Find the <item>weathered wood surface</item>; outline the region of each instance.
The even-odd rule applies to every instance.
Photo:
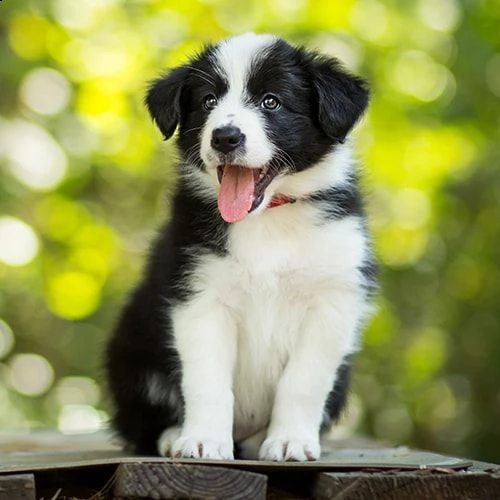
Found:
[[[189,498],[296,499],[372,499],[376,500],[451,499],[500,499],[500,466],[399,447],[390,447],[385,443],[359,437],[326,441],[322,461],[314,463],[272,463],[253,461],[175,461],[150,457],[136,457],[124,454],[109,438],[109,434],[71,437],[58,435],[53,432],[0,440],[0,500],[23,498],[31,500],[35,498],[35,483],[38,497],[47,500],[85,498],[100,500],[132,498],[154,498],[158,499]],[[18,482],[15,477],[30,477],[30,482]],[[34,473],[21,476],[16,471]]]
[[[455,500],[493,500],[500,499],[500,473],[490,474],[483,472],[475,472],[471,473],[450,471],[445,472],[419,471],[412,472],[402,471],[392,474],[379,472],[375,473],[320,473],[312,491],[312,497],[321,500],[333,499],[338,500],[420,500],[424,499]]]
[[[377,467],[383,469],[404,468],[412,470],[421,466],[434,467],[465,468],[472,465],[471,461],[419,450],[413,450],[406,447],[381,447],[381,443],[358,438],[326,441],[320,460],[313,462],[271,462],[244,460],[214,461],[177,459],[173,460],[156,457],[138,457],[125,453],[111,442],[108,434],[100,434],[98,439],[94,436],[89,436],[89,442],[95,442],[95,449],[89,448],[87,444],[82,446],[82,437],[60,436],[59,441],[52,436],[43,436],[43,443],[35,441],[29,453],[29,442],[26,437],[19,447],[21,451],[15,449],[15,443],[10,442],[4,447],[0,439],[0,473],[16,473],[98,466],[140,462],[177,464],[182,463],[189,465],[197,464],[204,465],[209,464],[231,468],[242,468],[259,473],[279,469],[297,470],[312,469],[317,471],[342,470],[352,470],[369,467]],[[108,446],[103,445],[107,442]]]
[[[0,500],[36,500],[35,489],[35,482],[33,474],[23,474],[21,475],[10,475],[0,476]]]
[[[266,499],[267,491],[267,475],[242,470],[200,465],[168,464],[123,464],[118,467],[114,488],[114,496],[119,497],[124,497],[164,499],[193,498],[239,500],[245,500],[249,499],[262,500]]]
[[[112,452],[70,452],[48,453],[38,451],[33,453],[19,453],[0,454],[0,474],[70,469],[75,468],[134,463],[203,465],[220,466],[231,468],[245,468],[250,471],[261,472],[276,470],[312,470],[316,472],[334,470],[357,470],[365,468],[393,469],[395,468],[413,470],[422,467],[435,467],[464,469],[472,465],[471,461],[464,459],[408,449],[403,450],[387,448],[383,448],[376,450],[362,450],[352,449],[334,450],[324,454],[318,461],[308,462],[278,462],[251,460],[212,460],[190,459],[171,459],[142,456],[136,457],[129,455]]]

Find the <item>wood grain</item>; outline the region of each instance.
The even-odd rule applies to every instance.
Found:
[[[35,491],[35,483],[33,474],[21,474],[19,475],[8,475],[0,476],[0,500],[36,500]]]
[[[267,490],[267,475],[235,469],[213,466],[177,464],[153,464],[123,464],[118,467],[114,491],[115,497],[130,497],[159,499],[188,498],[219,499],[235,500],[240,499],[262,500],[266,498]]]
[[[448,500],[487,500],[500,499],[500,474],[492,474],[477,472],[472,473],[451,471],[443,471],[438,473],[427,471],[384,473],[320,473],[313,488],[313,497],[322,500],[334,498],[338,500],[406,500],[437,499]]]

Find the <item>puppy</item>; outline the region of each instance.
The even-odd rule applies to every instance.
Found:
[[[153,246],[143,279],[129,299],[105,355],[110,392],[115,406],[113,426],[128,447],[136,453],[211,459],[230,459],[234,456],[272,460],[316,460],[320,455],[320,435],[339,415],[345,402],[352,354],[358,349],[361,328],[370,309],[370,298],[376,284],[376,267],[371,253],[355,166],[347,136],[368,105],[369,95],[365,82],[343,70],[338,61],[294,46],[274,36],[248,33],[208,47],[184,65],[153,82],[145,100],[153,119],[167,140],[178,128],[179,174],[169,223],[161,230]]]

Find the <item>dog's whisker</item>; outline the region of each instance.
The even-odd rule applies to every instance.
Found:
[[[185,156],[186,158],[186,162],[192,164],[201,168],[203,166],[203,162],[201,159],[199,146],[196,144],[188,149],[186,152]]]
[[[281,149],[277,149],[277,159],[281,160],[286,167],[292,171],[292,172],[297,170],[295,164],[293,160],[288,153],[280,148]]]
[[[269,171],[276,174],[280,172],[282,166],[284,166],[288,171],[292,172],[296,170],[295,166],[291,160],[287,156],[282,153],[284,152],[277,151],[273,161],[271,161],[268,167]]]
[[[191,65],[188,65],[189,68],[205,76],[213,81],[214,81],[211,75],[208,73],[202,70],[201,69]]]
[[[203,128],[203,126],[198,126],[200,127],[195,127],[185,130],[183,130],[183,133],[187,134],[196,131],[201,131]]]
[[[197,73],[192,76],[195,76],[203,80],[207,83],[214,87],[216,86],[215,80],[213,79],[211,75],[210,75],[204,71],[191,65],[186,66],[191,70]]]
[[[195,74],[193,76],[202,80],[209,84],[211,87],[215,87],[215,83],[213,81],[209,80],[201,75]]]

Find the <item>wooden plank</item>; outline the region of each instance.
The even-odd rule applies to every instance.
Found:
[[[23,474],[21,475],[12,475],[0,476],[0,500],[36,500],[35,491],[35,483],[33,474]]]
[[[251,472],[223,467],[213,467],[200,465],[170,464],[142,464],[123,464],[118,467],[114,489],[114,496],[119,497],[128,497],[164,499],[185,498],[224,499],[230,500],[245,499],[265,500],[267,492],[267,476]]]
[[[500,498],[500,474],[458,472],[451,470],[442,469],[440,473],[427,470],[411,472],[401,471],[391,473],[387,472],[367,473],[319,473],[313,489],[313,497],[322,500],[334,498],[340,500],[419,500],[429,498],[457,500],[491,500]]]
[[[63,452],[24,452],[20,453],[14,452],[4,453],[0,452],[0,474],[5,473],[35,472],[39,471],[61,469],[130,463],[138,463],[185,464],[214,465],[235,468],[245,468],[252,471],[261,472],[284,469],[304,469],[320,471],[337,470],[359,470],[365,468],[393,469],[397,468],[413,470],[423,467],[442,467],[462,469],[472,466],[472,462],[464,459],[411,449],[404,447],[395,448],[349,449],[325,449],[318,461],[306,462],[278,462],[251,460],[210,460],[188,459],[171,459],[156,457],[136,456],[113,450]]]
[[[27,435],[9,434],[0,434],[0,474],[8,474],[107,465],[117,465],[121,463],[154,462],[185,463],[191,465],[194,461],[190,459],[169,460],[156,457],[138,457],[123,452],[113,441],[110,432],[102,432],[73,436],[64,436],[56,431],[37,431]],[[252,471],[265,473],[277,469],[314,469],[318,471],[347,470],[358,470],[368,467],[387,469],[399,468],[418,469],[423,465],[431,467],[467,468],[473,464],[470,460],[401,447],[392,447],[386,443],[360,436],[351,436],[342,439],[329,437],[323,440],[323,452],[319,461],[304,463],[283,463],[256,461],[217,461],[218,466],[245,468]],[[199,465],[208,465],[210,461],[198,460]]]

